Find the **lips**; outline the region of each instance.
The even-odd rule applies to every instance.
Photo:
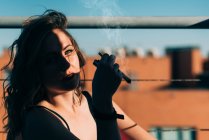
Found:
[[[63,77],[63,80],[68,80],[73,78],[75,74],[72,73]]]
[[[75,74],[72,73],[71,74],[64,76],[67,77],[71,77]]]

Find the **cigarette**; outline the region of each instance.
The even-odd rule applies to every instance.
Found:
[[[128,83],[130,84],[131,83],[131,79],[127,76],[121,71],[123,79]],[[101,52],[97,53],[102,57],[103,54]],[[98,66],[97,65],[96,61],[95,60],[94,65]]]
[[[131,83],[131,79],[122,72],[123,79],[128,83],[130,84]]]

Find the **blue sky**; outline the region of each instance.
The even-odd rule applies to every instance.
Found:
[[[41,14],[47,9],[53,9],[58,10],[69,16],[139,16],[209,16],[209,0],[58,0],[0,0],[0,16],[29,16],[34,15]],[[131,49],[139,47],[146,52],[149,49],[157,49],[160,54],[163,54],[164,48],[168,46],[178,46],[195,45],[200,47],[202,54],[206,56],[209,51],[209,30],[181,30],[153,29],[155,30],[147,29],[127,29],[117,30],[111,29],[107,30],[101,29],[69,29],[69,31],[76,39],[81,48],[88,54],[92,55],[97,53],[100,48],[117,48],[126,45]],[[18,37],[20,30],[18,29],[0,29],[0,48],[7,47]]]

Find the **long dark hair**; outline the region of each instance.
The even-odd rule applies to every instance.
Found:
[[[47,10],[43,15],[30,17],[29,19],[24,22],[22,31],[18,39],[14,41],[10,48],[11,54],[9,63],[1,69],[10,69],[10,73],[3,83],[3,94],[4,104],[7,114],[4,118],[7,122],[4,127],[7,133],[7,140],[14,140],[18,138],[21,134],[21,130],[23,123],[25,109],[32,105],[35,105],[42,100],[46,98],[46,94],[45,89],[42,83],[38,70],[43,47],[42,45],[44,40],[50,31],[55,28],[58,28],[64,31],[68,36],[72,42],[78,55],[81,69],[85,65],[85,61],[83,56],[79,49],[78,45],[72,36],[66,31],[67,23],[67,19],[65,15],[59,12],[52,10]],[[81,92],[82,90],[80,86],[76,90],[76,94],[81,102]]]

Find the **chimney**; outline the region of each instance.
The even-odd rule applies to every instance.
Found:
[[[170,48],[170,47],[166,49],[166,54],[170,56],[171,58],[172,74],[171,72],[172,78],[173,79],[191,79],[196,78],[201,72],[202,74],[202,60],[200,51],[199,47],[193,46],[181,46],[177,47],[174,47]],[[184,87],[193,86],[197,83],[193,82],[179,82],[177,83],[172,83],[173,86]]]

